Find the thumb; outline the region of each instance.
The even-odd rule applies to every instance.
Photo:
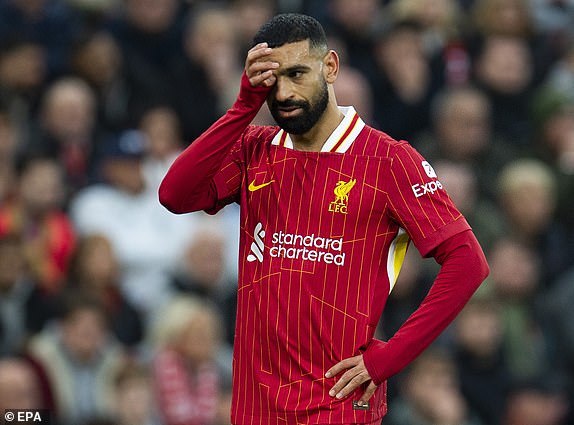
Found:
[[[358,403],[361,407],[361,405],[366,405],[375,392],[378,386],[371,381],[367,387],[361,398]]]

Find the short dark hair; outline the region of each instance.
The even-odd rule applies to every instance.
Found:
[[[327,51],[327,40],[325,32],[321,24],[314,18],[307,15],[295,13],[286,13],[276,15],[259,29],[254,38],[253,46],[266,41],[271,48],[279,47],[285,44],[309,40],[311,49],[323,50]]]

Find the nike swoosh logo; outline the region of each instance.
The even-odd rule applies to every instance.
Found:
[[[249,191],[253,192],[258,190],[269,185],[275,181],[273,180],[271,180],[271,181],[263,183],[259,185],[255,185],[255,181],[253,181],[249,184],[248,189]]]

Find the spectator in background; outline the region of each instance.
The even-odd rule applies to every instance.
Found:
[[[557,92],[563,92],[570,100],[574,99],[574,36],[572,36],[570,44],[563,54],[553,65],[549,71],[546,81],[546,84]],[[572,2],[572,6],[574,7],[574,2]]]
[[[114,386],[113,390],[114,398],[112,412],[111,416],[113,425],[160,425],[157,414],[153,391],[153,381],[148,366],[138,363],[128,362],[118,370],[114,378]]]
[[[564,394],[560,389],[554,388],[539,380],[518,383],[511,389],[505,411],[502,425],[563,425],[572,423],[565,418],[566,416],[569,404]]]
[[[556,373],[561,375],[568,392],[568,398],[571,402],[570,406],[569,420],[565,423],[574,423],[574,387],[574,320],[572,320],[572,306],[574,302],[574,266],[560,276],[550,289],[541,295],[537,302],[538,309],[544,329],[552,347],[551,358]]]
[[[154,387],[158,398],[160,416],[165,425],[210,425],[216,423],[222,389],[226,380],[230,380],[231,374],[229,359],[221,363],[223,349],[222,336],[222,324],[216,311],[210,304],[192,297],[181,296],[167,304],[153,330],[152,341],[154,353],[153,364]]]
[[[58,293],[63,286],[75,243],[75,232],[69,218],[62,210],[64,195],[63,171],[59,163],[53,158],[36,154],[20,156],[16,167],[17,179],[17,193],[13,199],[0,206],[0,235],[14,233],[21,236],[23,240],[26,259],[32,278],[43,291],[49,294]]]
[[[404,22],[394,25],[385,31],[376,41],[374,48],[375,69],[377,74],[371,81],[374,94],[374,120],[392,137],[398,140],[402,139],[411,140],[413,136],[427,127],[429,123],[429,112],[430,100],[434,90],[432,70],[423,47],[420,27],[416,24]]]
[[[226,85],[224,72],[229,70],[236,58],[236,53],[230,45],[234,36],[230,14],[226,9],[205,6],[198,11],[190,13],[183,34],[183,55],[181,60],[174,69],[176,82],[180,94],[176,107],[182,127],[183,137],[187,143],[193,140],[214,122],[218,117],[218,110],[222,107],[221,88]],[[222,70],[215,69],[220,65],[224,66]],[[216,76],[209,75],[215,71]],[[219,49],[224,49],[220,54]]]
[[[21,36],[16,35],[9,37],[0,37],[0,95],[6,104],[5,108],[11,116],[17,129],[23,138],[27,133],[28,127],[31,123],[34,112],[44,84],[46,79],[46,53],[42,46]]]
[[[554,218],[557,203],[556,192],[557,183],[551,169],[539,160],[523,159],[518,159],[504,166],[498,179],[499,197],[499,202],[504,215],[505,227],[510,235],[533,251],[540,263],[540,277],[543,287],[548,287],[556,277],[574,263],[574,259],[571,254],[574,250],[574,241],[560,224]]]
[[[480,45],[475,57],[473,81],[478,87],[486,93],[492,106],[492,122],[494,131],[501,135],[506,140],[518,148],[523,150],[528,148],[532,129],[529,119],[528,99],[531,94],[534,73],[532,53],[526,41],[522,38],[514,36],[496,35],[490,35],[481,40]]]
[[[185,53],[190,61],[199,65],[205,74],[207,86],[215,93],[217,101],[215,105],[217,112],[222,112],[228,109],[232,104],[238,89],[237,80],[242,71],[242,63],[238,60],[237,51],[239,47],[237,38],[236,21],[229,9],[210,5],[197,10],[188,24],[188,30],[184,39]],[[184,116],[184,122],[190,119],[189,116]],[[203,99],[200,107],[204,108]]]
[[[144,314],[144,320],[150,319],[159,306],[170,296],[168,285],[170,272],[175,266],[188,241],[195,217],[181,217],[175,216],[164,210],[158,202],[155,188],[151,187],[144,177],[142,166],[146,152],[146,141],[142,133],[136,130],[129,130],[114,138],[107,140],[103,149],[101,161],[102,184],[92,185],[80,191],[71,204],[70,213],[79,235],[101,234],[108,238],[119,261],[121,273],[120,286],[128,301]]]
[[[110,24],[110,30],[119,46],[122,55],[128,95],[127,102],[127,109],[129,113],[128,127],[136,127],[144,111],[157,104],[175,105],[177,97],[182,94],[174,83],[172,72],[178,65],[182,57],[181,41],[183,20],[185,15],[185,2],[180,2],[176,0],[126,0],[121,15]]]
[[[0,39],[8,39],[14,36],[22,37],[40,46],[46,52],[47,77],[52,78],[59,76],[67,71],[71,44],[80,24],[77,18],[62,0],[7,0],[0,2]]]
[[[236,34],[238,46],[237,53],[237,60],[241,63],[246,56],[249,49],[250,49],[252,40],[259,28],[266,22],[277,12],[276,1],[272,0],[236,0],[231,3],[230,11],[234,19],[234,27],[236,30]]]
[[[0,411],[3,412],[7,409],[39,409],[47,407],[43,403],[39,387],[40,383],[33,368],[25,360],[15,357],[7,357],[5,358],[0,358]]]
[[[533,137],[533,153],[543,160],[552,168],[557,186],[557,220],[568,228],[569,233],[574,235],[574,198],[572,194],[574,190],[574,87],[571,93],[565,87],[553,86],[550,82],[537,91],[531,102],[532,112],[532,117],[536,127]]]
[[[493,202],[496,200],[496,179],[501,167],[513,158],[513,149],[495,131],[492,127],[492,107],[489,100],[482,91],[476,88],[467,86],[457,86],[444,89],[436,95],[432,103],[431,116],[432,125],[429,131],[421,132],[412,142],[429,161],[434,164],[439,160],[445,160],[468,167],[477,176],[481,176],[477,180],[479,197],[489,199]]]
[[[86,294],[70,291],[65,298],[61,318],[51,327],[47,327],[30,341],[28,354],[33,361],[37,363],[48,380],[56,404],[55,409],[56,415],[63,424],[73,425],[84,419],[110,414],[113,390],[113,376],[123,360],[123,354],[120,348],[114,341],[107,320],[107,313],[103,306]]]
[[[364,121],[371,125],[375,124],[373,107],[374,101],[370,84],[366,77],[359,71],[347,65],[341,65],[339,71],[338,77],[334,85],[335,92],[338,100],[341,105],[353,105]]]
[[[473,55],[476,53],[476,48],[480,49],[480,44],[490,37],[515,38],[522,40],[532,61],[529,65],[532,80],[536,86],[543,80],[550,64],[557,59],[563,44],[560,40],[548,33],[541,32],[534,19],[532,4],[533,0],[482,0],[473,2],[473,6],[469,12],[470,30],[467,34],[467,42]]]
[[[348,64],[361,72],[371,81],[376,81],[377,75],[372,71],[376,68],[373,53],[377,34],[380,32],[383,14],[382,6],[378,0],[328,0],[327,18],[324,26],[327,34],[336,36],[342,42]]]
[[[541,376],[546,373],[550,376],[549,369],[548,342],[544,335],[539,316],[535,313],[534,302],[540,290],[540,262],[534,251],[518,241],[510,239],[500,239],[491,249],[488,256],[491,269],[491,275],[489,282],[494,295],[499,301],[500,305],[504,339],[504,349],[510,372],[515,379],[529,379],[533,377]]]
[[[129,97],[130,99],[129,84],[124,67],[124,58],[116,41],[108,31],[101,29],[83,32],[75,42],[71,62],[72,72],[89,84],[95,95],[98,121],[105,132],[118,132],[130,125]]]
[[[440,58],[443,54],[447,53],[447,49],[455,43],[460,43],[463,17],[459,3],[455,0],[397,0],[389,4],[389,8],[395,22],[406,22],[404,21],[416,22],[420,27],[424,51],[428,57],[436,58]],[[465,73],[447,82],[458,83],[464,83],[467,77],[469,63],[465,63],[466,69],[460,69],[456,71]]]
[[[15,163],[17,147],[20,135],[16,125],[8,108],[8,104],[4,100],[0,100],[0,204],[8,200],[14,194],[15,174]]]
[[[436,424],[447,425],[481,425],[480,421],[474,417],[460,391],[455,364],[447,353],[441,350],[431,348],[421,354],[407,369],[401,389],[401,395],[394,401],[394,405],[389,410],[389,415],[385,419],[390,425],[432,425]]]
[[[487,252],[492,245],[504,231],[502,215],[497,205],[479,192],[479,180],[485,177],[481,170],[472,168],[473,161],[458,162],[453,160],[440,159],[432,164],[442,184],[457,207],[465,216],[482,245]]]
[[[184,145],[180,122],[175,111],[169,107],[165,106],[158,106],[145,112],[140,123],[139,128],[146,141],[145,148],[147,152],[142,166],[144,176],[148,184],[152,188],[157,189],[163,177],[171,164],[181,151]]]
[[[96,99],[91,89],[83,80],[73,77],[68,77],[56,81],[49,86],[43,97],[39,118],[39,123],[25,148],[29,152],[41,152],[54,158],[63,165],[65,176],[65,186],[68,199],[80,189],[95,180],[95,167],[96,151],[101,140],[102,136],[98,127]]]
[[[46,322],[55,316],[58,297],[57,294],[50,294],[37,287],[27,274],[26,263],[22,235],[17,234],[7,234],[0,236],[0,355],[16,355],[22,353],[28,337],[42,328]]]
[[[453,341],[454,356],[461,385],[461,391],[470,406],[484,424],[497,425],[501,423],[510,383],[512,379],[504,349],[504,336],[503,321],[499,304],[495,297],[487,294],[479,293],[472,298],[454,322]]]
[[[232,346],[235,333],[236,297],[237,283],[235,279],[230,279],[226,271],[226,243],[227,235],[219,218],[213,218],[207,215],[201,218],[192,234],[190,242],[184,252],[181,265],[173,275],[171,286],[176,294],[183,294],[192,295],[215,305],[223,321],[224,338]]]
[[[117,340],[126,346],[133,349],[141,342],[144,332],[144,326],[140,314],[123,295],[119,288],[120,270],[119,263],[109,239],[102,235],[92,234],[80,238],[72,260],[69,276],[70,288],[76,288],[98,300],[106,310],[111,330]]]

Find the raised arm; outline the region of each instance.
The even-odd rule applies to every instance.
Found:
[[[247,55],[239,93],[236,101],[226,114],[217,121],[182,152],[169,169],[159,188],[159,199],[161,204],[172,212],[178,214],[214,208],[220,199],[214,178],[228,157],[231,150],[258,112],[265,101],[271,87],[275,82],[274,69],[278,67],[278,63],[267,60],[272,49],[268,48],[266,43],[260,43],[252,48]]]

